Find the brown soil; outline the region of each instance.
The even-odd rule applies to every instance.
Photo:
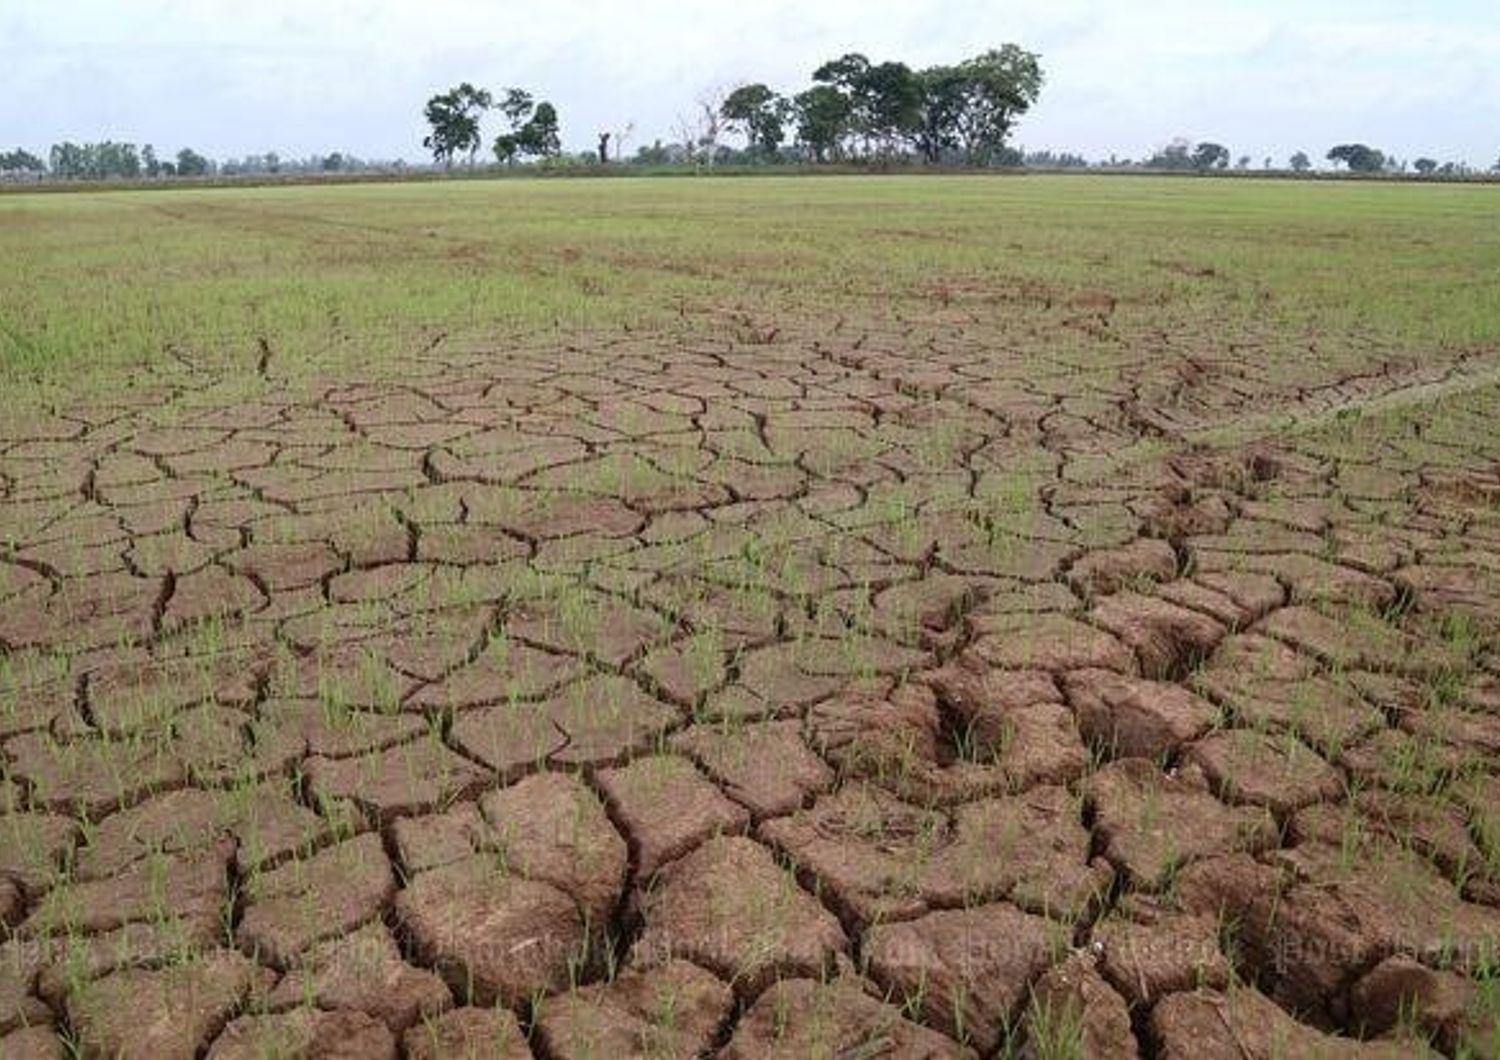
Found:
[[[1157,362],[1040,365],[988,349],[956,328],[770,333],[763,343],[633,334],[533,338],[506,350],[429,348],[393,379],[286,380],[231,401],[207,372],[0,423],[0,1056],[256,1057],[912,1056],[1055,1055],[1059,1035],[1093,1057],[1496,1055],[1494,958],[1500,939],[1500,459],[1490,391],[1412,406],[1373,442],[1316,418],[1442,380],[1447,369],[1388,370],[1305,385],[1261,377],[1248,354],[1187,376]],[[1201,438],[1274,408],[1308,430],[1240,448],[1207,448]]]

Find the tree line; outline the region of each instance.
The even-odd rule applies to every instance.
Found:
[[[1045,79],[1038,56],[1012,43],[957,63],[916,69],[901,61],[874,61],[860,53],[849,53],[821,65],[811,75],[811,86],[793,95],[782,95],[764,83],[745,83],[728,92],[702,95],[689,115],[679,117],[676,143],[669,146],[659,141],[635,156],[642,163],[683,161],[709,165],[728,160],[838,162],[860,159],[918,158],[928,163],[980,166],[1021,161],[1007,144],[1014,125],[1038,100]],[[485,143],[483,123],[488,112],[500,113],[504,127],[490,144],[496,161],[508,165],[527,159],[549,160],[562,155],[557,107],[520,88],[508,88],[499,97],[467,81],[426,101],[423,114],[430,131],[423,142],[437,165],[448,167],[461,158],[474,165]],[[625,135],[609,130],[598,134],[598,150],[586,158],[602,164],[621,157]],[[741,136],[745,145],[739,153],[723,142],[726,134]]]
[[[217,161],[187,147],[166,158],[159,157],[153,145],[104,141],[79,143],[67,142],[53,145],[44,159],[22,148],[0,153],[0,179],[29,180],[48,178],[71,181],[123,181],[213,177],[241,177],[401,171],[406,165],[399,162],[371,162],[340,152],[301,158],[283,158],[276,151]]]
[[[1469,176],[1476,172],[1464,162],[1441,162],[1424,156],[1408,162],[1362,143],[1344,143],[1331,148],[1324,157],[1327,162],[1350,173],[1367,175],[1415,173],[1420,176]],[[1179,137],[1141,163],[1144,168],[1161,170],[1210,172],[1230,170],[1233,156],[1227,147],[1212,141],[1195,143]],[[1313,161],[1305,151],[1298,151],[1288,158],[1284,167],[1279,167],[1272,158],[1264,158],[1261,169],[1274,170],[1281,168],[1301,175],[1313,169]],[[1249,155],[1240,155],[1233,168],[1241,171],[1252,169],[1253,161]],[[1500,174],[1500,160],[1490,172]]]

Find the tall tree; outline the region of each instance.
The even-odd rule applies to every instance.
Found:
[[[842,105],[842,119],[836,151],[843,151],[845,139],[852,135],[865,133],[866,116],[862,111],[860,98],[863,82],[871,67],[870,59],[859,53],[846,53],[845,55],[822,65],[812,74],[815,85],[826,87],[839,97]],[[825,95],[823,101],[826,106],[833,96]]]
[[[1425,158],[1418,158],[1413,164],[1413,168],[1422,176],[1429,176],[1438,170],[1439,164],[1435,159]]]
[[[1311,168],[1312,164],[1308,155],[1304,151],[1299,151],[1292,155],[1289,161],[1290,166],[1295,172],[1300,173],[1305,172]]]
[[[454,155],[466,152],[471,166],[481,144],[480,126],[483,113],[493,105],[493,97],[489,91],[477,88],[467,81],[447,92],[433,96],[425,106],[424,115],[432,131],[423,141],[424,146],[433,153],[434,161],[445,166],[451,166]]]
[[[1201,172],[1213,169],[1226,169],[1230,160],[1230,153],[1227,148],[1219,144],[1211,142],[1202,142],[1197,145],[1192,154],[1192,161],[1193,167]]]
[[[211,164],[206,158],[190,148],[185,147],[177,153],[176,176],[187,177],[204,176],[210,172]],[[276,172],[279,168],[279,159],[276,159],[276,168],[269,171]],[[273,159],[275,155],[266,155],[268,160]]]
[[[966,104],[957,129],[959,142],[971,163],[985,165],[1001,155],[1014,124],[1036,103],[1045,81],[1039,55],[1008,43],[964,62],[960,68],[968,79]]]
[[[557,110],[552,103],[544,101],[536,105],[531,117],[516,135],[520,153],[529,156],[552,157],[558,155],[561,151],[559,118]]]
[[[819,84],[796,96],[793,101],[793,109],[797,123],[797,139],[819,163],[839,156],[850,125],[850,105],[846,96],[833,85]]]
[[[885,154],[893,154],[900,143],[909,140],[917,134],[921,122],[923,97],[922,82],[904,62],[884,62],[870,67],[859,80],[855,101],[863,133]]]
[[[0,173],[22,173],[37,174],[44,173],[47,167],[44,161],[20,147],[11,152],[0,153]]]
[[[914,144],[924,160],[930,164],[938,164],[947,153],[958,149],[960,145],[958,130],[968,104],[970,79],[961,68],[953,66],[935,66],[922,71],[917,75],[922,97],[913,139]]]
[[[508,122],[508,131],[501,133],[494,142],[494,152],[501,163],[511,165],[521,153],[520,133],[535,112],[535,102],[530,93],[518,88],[509,88],[496,107]]]
[[[897,142],[916,134],[922,115],[922,84],[906,64],[898,62],[873,63],[861,53],[848,53],[819,67],[813,74],[813,81],[835,89],[845,101],[848,124],[847,132],[859,137],[867,152],[876,147],[887,153],[893,150]]]
[[[1382,152],[1360,143],[1338,145],[1329,151],[1327,157],[1329,161],[1344,164],[1351,172],[1364,173],[1375,173],[1381,171],[1386,163],[1386,157]]]
[[[762,83],[742,85],[727,96],[720,109],[721,116],[732,129],[745,135],[750,150],[767,158],[774,157],[785,139],[789,108],[788,102]]]

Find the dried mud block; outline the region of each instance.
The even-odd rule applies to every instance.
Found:
[[[672,748],[690,756],[721,786],[726,795],[749,810],[755,820],[784,815],[805,806],[812,797],[830,789],[834,783],[834,772],[814,753],[802,737],[800,721],[790,720],[742,725],[708,724],[690,728],[672,737]]]
[[[573,898],[590,925],[597,928],[607,923],[621,895],[628,865],[628,847],[607,816],[604,806],[590,789],[572,774],[542,773],[482,798],[481,809],[489,828],[488,841],[511,872],[556,886]]]
[[[345,937],[316,945],[304,955],[300,965],[284,976],[267,997],[264,1007],[271,1012],[293,1009],[310,1003],[318,1008],[359,1010],[382,1021],[396,1034],[423,1020],[435,1017],[452,1006],[452,998],[443,980],[433,973],[406,964],[385,925],[373,922]]]
[[[836,918],[799,887],[762,846],[742,837],[722,837],[711,840],[662,872],[640,901],[644,928],[632,952],[637,963],[651,964],[678,956],[704,966],[733,985],[737,995],[751,1000],[777,978],[800,976],[820,977],[849,946]]]
[[[316,943],[342,935],[376,918],[396,891],[396,881],[378,835],[366,834],[334,845],[310,856],[251,876],[244,886],[246,905],[236,933],[242,949],[282,969],[296,963],[301,954]]]
[[[1058,672],[1073,669],[1106,669],[1128,674],[1138,672],[1138,663],[1130,648],[1108,633],[1061,615],[1009,615],[985,616],[977,615],[970,619],[975,638],[968,651],[979,662],[996,669]]]
[[[1160,1002],[1152,1013],[1150,1024],[1153,1039],[1159,1043],[1158,1056],[1166,1060],[1197,1060],[1204,1057],[1240,1057],[1246,1060],[1277,1060],[1284,1057],[1316,1057],[1320,1060],[1397,1060],[1424,1055],[1426,1050],[1411,1042],[1361,1042],[1324,1033],[1300,1022],[1250,986],[1232,988],[1227,994],[1209,991],[1176,994]]]
[[[1054,924],[1005,905],[992,905],[963,910],[938,911],[912,921],[877,926],[865,934],[863,953],[872,977],[899,1002],[916,1007],[926,1023],[986,1054],[997,1047],[1028,997],[1030,986],[1053,962],[1064,936]]]
[[[84,1053],[103,1056],[158,1057],[164,1060],[193,1060],[219,1032],[252,992],[266,989],[275,976],[234,951],[220,951],[186,965],[155,970],[124,970],[84,984],[67,994],[66,1014]]]
[[[507,1009],[466,1007],[452,1010],[440,1016],[428,1019],[406,1031],[402,1038],[402,1049],[408,1060],[532,1060],[533,1054],[514,1014]]]
[[[1227,632],[1224,626],[1208,616],[1159,599],[1126,592],[1100,599],[1090,614],[1091,621],[1114,634],[1136,652],[1142,674],[1149,678],[1163,680],[1176,680],[1210,654]]]
[[[1309,747],[1290,736],[1270,736],[1248,730],[1229,730],[1210,735],[1189,748],[1187,758],[1202,769],[1218,794],[1230,803],[1265,807],[1281,817],[1313,803],[1338,799],[1346,787],[1342,775]]]
[[[696,1057],[707,1054],[734,1007],[734,995],[729,987],[708,972],[686,961],[674,960],[650,969],[627,969],[610,982],[590,986],[543,1000],[538,1007],[534,1033],[545,1054],[563,1060],[588,1060],[605,1055],[628,1056]]]
[[[586,941],[585,923],[573,899],[555,886],[512,874],[497,855],[477,855],[419,874],[396,896],[395,915],[422,963],[435,968],[461,1000],[478,1005],[522,1006],[536,995],[566,988],[571,967],[584,956]]]
[[[1141,1055],[1126,1002],[1098,972],[1095,957],[1085,951],[1074,954],[1044,974],[1031,988],[1031,999],[1025,1015],[1023,1056],[1046,1057],[1059,1050],[1078,1049],[1084,1055],[1101,1060],[1133,1060]]]
[[[625,768],[600,771],[596,778],[614,816],[630,839],[638,878],[647,879],[666,863],[684,855],[714,835],[744,832],[750,821],[744,808],[730,801],[686,759],[676,756],[655,756],[638,759]]]
[[[230,1023],[214,1042],[207,1055],[208,1060],[262,1060],[268,1056],[290,1060],[397,1060],[397,1041],[384,1024],[364,1013],[346,1010],[327,1011],[300,1009],[285,1014],[241,1016]]]
[[[1278,834],[1275,820],[1262,808],[1228,805],[1216,798],[1201,780],[1165,773],[1155,763],[1142,759],[1123,759],[1103,768],[1088,779],[1085,790],[1095,813],[1095,827],[1104,842],[1104,853],[1135,886],[1154,891],[1166,887],[1182,865],[1211,854],[1269,849],[1277,844]]]
[[[1100,954],[1099,970],[1131,1005],[1148,1008],[1162,997],[1203,987],[1223,990],[1230,981],[1232,970],[1220,947],[1217,916],[1188,913],[1159,899],[1131,894],[1119,903],[1113,915],[1095,928],[1093,935]]]
[[[1178,685],[1122,676],[1111,671],[1085,670],[1066,673],[1061,681],[1085,742],[1113,757],[1163,759],[1206,733],[1218,715],[1215,706]]]
[[[839,1057],[896,1056],[918,1060],[972,1060],[975,1053],[941,1034],[906,1019],[899,1008],[871,997],[872,988],[845,977],[826,982],[803,979],[785,979],[771,986],[742,1017],[729,1044],[721,1054],[724,1060],[773,1060],[792,1056],[832,1060]]]

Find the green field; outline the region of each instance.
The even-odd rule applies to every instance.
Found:
[[[255,365],[261,337],[295,362],[350,358],[367,368],[440,334],[491,336],[554,329],[710,326],[725,313],[746,312],[758,320],[938,321],[971,315],[1032,354],[1073,353],[1078,335],[1047,323],[1073,305],[1116,304],[1113,326],[1131,339],[1162,330],[1207,352],[1247,343],[1270,365],[1316,344],[1321,357],[1349,363],[1389,354],[1435,356],[1500,340],[1500,188],[1090,177],[577,180],[0,196],[0,367],[9,375],[51,378],[161,360],[169,347],[225,368]]]

